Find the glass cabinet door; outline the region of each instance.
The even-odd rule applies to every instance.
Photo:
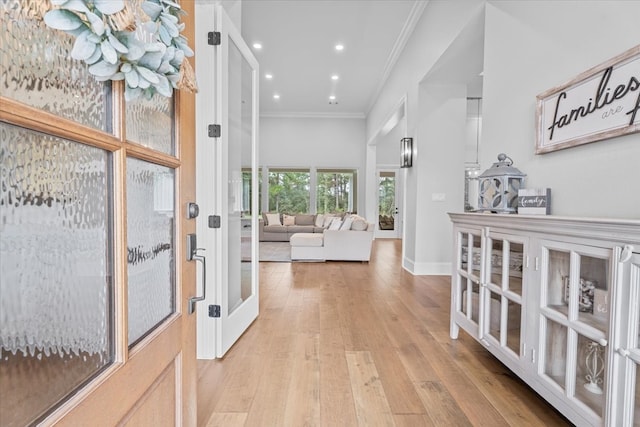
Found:
[[[621,251],[621,258],[617,265],[618,270],[616,288],[616,305],[619,309],[613,320],[619,341],[615,343],[616,352],[613,356],[616,362],[613,366],[618,366],[619,375],[618,380],[619,385],[614,388],[614,395],[612,399],[612,412],[609,417],[608,424],[622,426],[640,426],[640,359],[640,253],[632,253],[630,246]]]
[[[541,331],[540,338],[541,357],[538,369],[551,388],[565,395],[580,408],[590,409],[595,420],[602,416],[607,390],[606,386],[608,353],[611,250],[592,247],[542,241]]]
[[[457,240],[458,243],[457,248],[458,253],[456,258],[458,261],[456,279],[455,300],[457,305],[454,309],[476,325],[479,323],[479,311],[481,271],[481,261],[482,257],[481,248],[481,235],[480,230],[457,230]]]
[[[520,237],[495,233],[490,233],[486,240],[485,275],[483,301],[483,309],[482,336],[488,339],[515,356],[519,358],[522,350],[521,339],[523,328],[522,316],[523,282],[523,264],[526,251],[527,241]]]

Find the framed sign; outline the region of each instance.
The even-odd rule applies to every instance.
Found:
[[[584,72],[566,84],[551,89],[537,96],[536,121],[536,155],[640,131],[640,44],[608,61]]]

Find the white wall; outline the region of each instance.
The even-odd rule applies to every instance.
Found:
[[[383,88],[367,116],[367,136],[368,140],[374,137],[405,94],[408,102],[407,114],[407,136],[413,136],[418,119],[417,115],[418,89],[420,83],[427,72],[433,67],[471,20],[483,10],[484,0],[457,0],[455,1],[430,1],[427,5],[413,32]]]
[[[403,266],[415,274],[448,274],[451,255],[451,224],[447,215],[447,211],[463,211],[464,202],[464,154],[466,119],[466,83],[447,79],[455,75],[465,80],[480,73],[482,57],[470,59],[462,67],[449,64],[455,57],[472,58],[473,55],[456,54],[461,39],[481,41],[482,33],[471,38],[466,35],[468,27],[476,27],[483,19],[484,0],[463,0],[459,1],[432,1],[428,3],[412,35],[367,118],[367,138],[372,138],[384,124],[386,119],[404,95],[407,99],[407,136],[414,138],[414,167],[406,170],[405,223]],[[444,201],[432,201],[433,193],[446,195]],[[474,52],[482,53],[481,47]]]
[[[298,118],[276,117],[261,117],[259,126],[260,146],[260,167],[270,167],[349,168],[358,170],[358,212],[364,212],[365,200],[364,188],[365,152],[365,120],[353,118]]]
[[[403,127],[400,123],[395,126],[385,135],[376,138],[376,161],[377,165],[392,166],[400,167],[400,142],[404,135],[404,131]]]
[[[514,165],[527,174],[526,187],[548,187],[552,189],[552,214],[567,216],[632,218],[640,219],[640,191],[638,187],[638,171],[640,164],[640,134],[628,135],[542,155],[535,155],[535,97],[546,90],[564,83],[590,68],[611,58],[640,43],[640,1],[592,1],[584,2],[562,1],[492,1],[487,5],[486,16],[485,60],[482,145],[480,158],[483,169],[490,166],[499,152],[506,152],[514,161]]]
[[[415,194],[408,193],[407,200],[415,204],[415,210],[407,210],[406,221],[405,250],[403,266],[415,274],[449,274],[452,249],[452,231],[447,212],[464,210],[464,152],[466,137],[467,103],[466,96],[466,85],[431,84],[426,82],[420,85],[418,110],[420,118],[416,131],[419,136],[411,176],[415,181]],[[436,200],[438,196],[444,198]]]
[[[367,118],[367,138],[375,136],[393,107],[402,96],[407,96],[408,137],[413,135],[417,150],[413,168],[407,171],[407,228],[403,265],[410,271],[420,274],[435,274],[451,262],[451,228],[446,211],[463,211],[462,196],[458,204],[458,183],[462,194],[466,113],[461,118],[460,102],[465,76],[455,76],[461,68],[478,66],[471,58],[454,69],[455,45],[468,38],[479,17],[483,22],[484,54],[480,64],[483,75],[483,111],[480,156],[481,169],[485,169],[495,161],[498,153],[505,152],[513,158],[517,167],[527,174],[527,187],[552,187],[552,212],[558,215],[640,218],[640,193],[637,189],[637,170],[640,163],[640,133],[542,155],[535,155],[535,98],[537,94],[567,81],[584,71],[630,48],[640,40],[640,26],[636,23],[640,12],[640,2],[620,1],[470,1],[430,1],[413,34]],[[446,203],[431,203],[431,195],[446,191]],[[447,118],[461,120],[461,136]],[[443,104],[442,111],[430,104],[434,99]],[[439,163],[433,164],[433,155],[438,155]]]

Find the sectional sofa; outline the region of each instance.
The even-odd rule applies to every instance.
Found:
[[[367,262],[370,260],[374,231],[374,224],[370,223],[366,223],[366,230],[340,229],[336,230],[326,229],[323,234],[315,233],[298,233],[293,236],[290,241],[291,247],[291,257],[292,261],[360,261]]]
[[[283,241],[288,242],[293,234],[298,233],[321,233],[325,230],[324,226],[324,217],[321,225],[316,225],[317,215],[305,214],[292,215],[263,213],[262,218],[259,219],[259,241]]]
[[[308,214],[291,215],[272,213],[265,213],[259,220],[259,241],[271,241],[290,242],[292,260],[311,261],[343,260],[350,261],[369,261],[370,257],[375,226],[364,218],[357,215],[347,214],[320,214],[316,215]]]

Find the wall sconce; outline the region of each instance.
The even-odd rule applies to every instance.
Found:
[[[401,168],[405,168],[412,167],[413,151],[413,138],[407,137],[401,139]]]

